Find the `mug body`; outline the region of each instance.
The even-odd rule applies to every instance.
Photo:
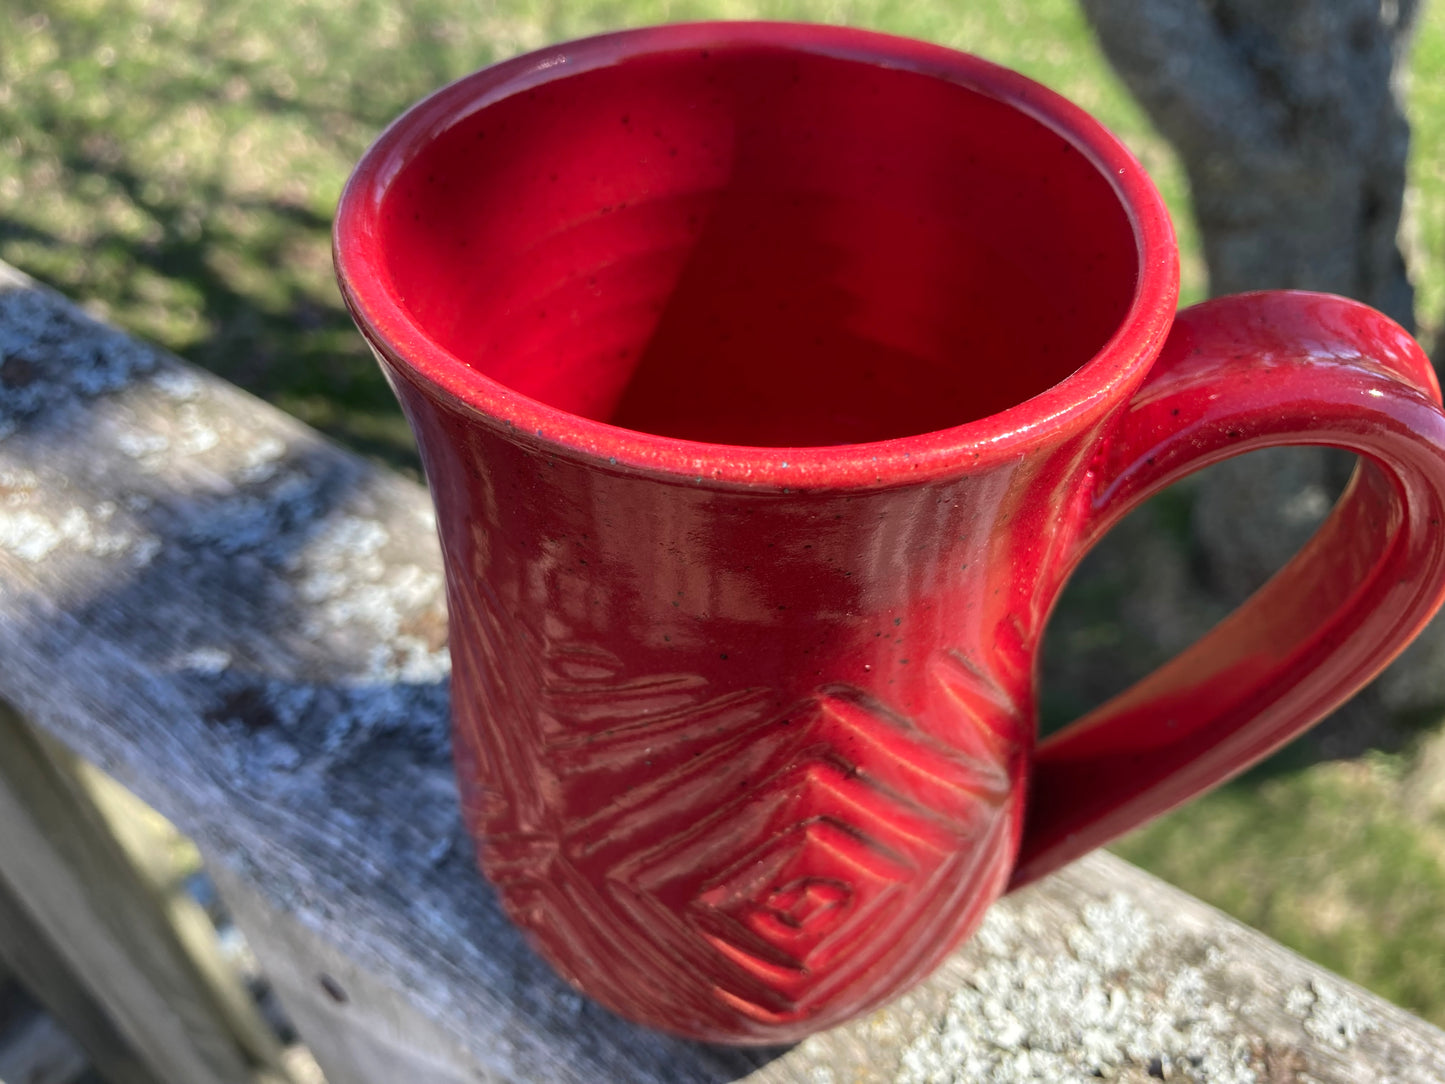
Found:
[[[1035,726],[1033,667],[1043,622],[1076,554],[1091,458],[1158,351],[1173,313],[1177,276],[1173,236],[1158,197],[1129,154],[1083,112],[1017,75],[949,50],[858,31],[777,24],[701,24],[624,32],[520,57],[445,88],[393,124],[356,170],[337,217],[337,264],[346,299],[391,379],[416,434],[435,502],[448,579],[456,758],[466,820],[506,910],[565,978],[622,1015],[699,1039],[766,1043],[790,1041],[871,1008],[923,976],[968,933],[1008,882],[1018,844]]]

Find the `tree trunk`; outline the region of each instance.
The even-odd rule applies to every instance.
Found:
[[[1413,294],[1397,239],[1405,185],[1409,129],[1402,105],[1406,58],[1420,0],[1081,0],[1081,5],[1112,65],[1180,156],[1191,185],[1213,295],[1268,288],[1304,288],[1343,294],[1369,303],[1414,331]],[[1196,547],[1190,575],[1199,612],[1210,612],[1245,596],[1283,564],[1308,537],[1346,477],[1353,458],[1314,449],[1278,449],[1230,461],[1196,478],[1191,530]],[[1386,689],[1396,708],[1445,702],[1445,677],[1421,682],[1421,664],[1445,663],[1445,644],[1434,650],[1424,643]],[[1328,752],[1346,755],[1379,738],[1361,733],[1380,712],[1376,703],[1338,725]]]
[[[1192,188],[1213,294],[1286,287],[1323,290],[1362,299],[1413,330],[1413,293],[1396,239],[1402,207],[1409,133],[1400,98],[1405,59],[1420,0],[1080,0],[1108,58],[1182,159]]]

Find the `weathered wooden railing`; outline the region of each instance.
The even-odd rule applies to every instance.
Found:
[[[445,613],[429,503],[421,487],[366,463],[230,386],[89,318],[67,302],[0,267],[0,699],[14,734],[33,726],[114,775],[197,839],[226,901],[332,1084],[452,1084],[456,1082],[705,1082],[982,1081],[1445,1082],[1445,1035],[1114,858],[1099,853],[995,907],[982,932],[923,987],[874,1016],[787,1049],[743,1050],[697,1046],[625,1024],[568,990],[534,957],[499,912],[462,839],[447,755]],[[51,941],[72,971],[90,980],[98,1008],[149,1080],[178,1084],[260,1080],[265,1051],[215,1051],[214,1028],[140,919],[93,897],[95,870],[44,827],[56,795],[11,757],[0,772],[0,932],[0,954]]]

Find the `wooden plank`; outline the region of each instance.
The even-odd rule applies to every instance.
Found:
[[[622,1023],[560,984],[505,920],[461,841],[446,738],[447,676],[441,572],[427,497],[419,487],[368,465],[232,388],[91,321],[55,297],[17,280],[0,298],[0,353],[34,392],[17,408],[0,403],[0,566],[0,694],[114,774],[199,840],[251,942],[335,1084],[417,1081],[720,1082],[1160,1080],[1445,1084],[1445,1036],[1117,861],[1099,854],[995,908],[983,933],[924,987],[875,1016],[784,1050],[738,1050],[693,1045]]]
[[[386,984],[387,978],[365,973],[325,939],[278,915],[272,905],[249,884],[223,870],[217,870],[218,887],[239,926],[268,931],[256,944],[262,967],[318,1063],[324,1066],[329,1084],[370,1084],[385,1081],[405,1081],[409,1084],[457,1084],[498,1079],[476,1069],[461,1044]]]
[[[254,1084],[265,1078],[236,1041],[228,1018],[217,1010],[212,984],[200,973],[166,912],[165,901],[138,872],[65,754],[46,745],[10,708],[0,705],[0,842],[0,866],[9,894],[28,916],[30,926],[86,988],[155,1080],[169,1084]],[[26,945],[8,945],[2,950],[21,974]],[[31,966],[26,977],[46,978]]]
[[[758,1084],[818,1083],[963,1084],[1090,1080],[1329,1084],[1441,1084],[1445,1079],[1445,1035],[1111,855],[1099,853],[994,907],[981,933],[922,987],[859,1023],[816,1036],[786,1051],[767,1051],[754,1069],[707,1064],[698,1048],[667,1062],[648,1061],[604,1080],[740,1080]],[[396,1079],[403,1064],[417,1084],[572,1079],[541,1063],[518,1075],[490,1076],[477,1053],[449,1039],[383,976],[363,973],[324,937],[266,906],[253,887],[230,881],[224,890],[244,917],[274,930],[265,964],[308,1035],[319,1036],[332,1084],[369,1084]],[[587,1009],[578,999],[572,1008],[584,1022]]]
[[[69,1033],[28,992],[0,949],[0,1080],[8,1084],[74,1084],[91,1068],[86,1053]],[[0,882],[0,942],[13,938],[19,928],[6,920],[16,905]]]
[[[213,1013],[216,1028],[231,1037],[248,1063],[266,1070],[262,1075],[283,1076],[281,1042],[259,1012],[238,972],[222,954],[215,926],[201,905],[185,889],[183,873],[178,876],[175,853],[191,846],[170,823],[105,774],[75,758],[52,740],[40,735],[41,743],[55,768],[71,777],[93,806],[135,871],[139,886],[148,893],[173,938],[180,957],[188,966],[195,986]]]
[[[10,1030],[0,1033],[0,1081],[4,1084],[74,1084],[88,1066],[85,1053],[70,1035],[49,1014],[37,1013]]]
[[[0,1034],[3,1034],[14,1020],[34,1010],[34,1002],[23,986],[20,980],[8,963],[3,953],[0,953]]]
[[[69,960],[60,954],[14,893],[6,879],[0,875],[0,959],[38,1001],[83,1045],[93,1063],[102,1070],[109,1084],[161,1084],[135,1052],[81,978],[75,973]]]

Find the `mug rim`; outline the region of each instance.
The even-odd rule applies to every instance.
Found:
[[[1178,295],[1178,256],[1173,227],[1161,196],[1133,155],[1103,124],[1059,94],[1010,69],[947,47],[868,30],[806,23],[740,21],[683,23],[623,30],[546,47],[473,72],[419,100],[389,125],[363,155],[343,188],[333,229],[333,259],[343,299],[364,336],[387,367],[428,389],[465,414],[539,450],[616,470],[660,476],[692,484],[792,492],[804,489],[870,489],[940,478],[1018,458],[1042,439],[1083,431],[1133,393],[1159,352],[1173,319]],[[390,184],[427,142],[479,110],[544,83],[650,54],[740,45],[763,45],[914,72],[954,83],[1002,102],[1049,128],[1083,154],[1108,181],[1135,236],[1138,273],[1129,308],[1106,343],[1066,378],[1002,411],[952,427],[866,443],[799,447],[752,446],[702,442],[629,429],[571,413],[513,390],[469,365],[426,333],[401,302],[386,272],[379,212]]]

